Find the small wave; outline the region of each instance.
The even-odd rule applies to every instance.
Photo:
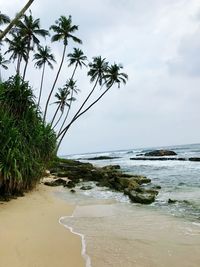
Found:
[[[67,224],[61,222],[63,221],[67,218],[72,218],[74,217],[73,213],[71,216],[64,216],[59,219],[59,223],[69,230],[70,230],[71,233],[77,235],[81,237],[81,241],[82,245],[81,255],[82,255],[85,261],[86,265],[86,267],[92,267],[91,263],[91,259],[90,258],[88,254],[87,256],[86,249],[86,244],[85,237],[84,235],[73,230],[73,227],[67,225]]]

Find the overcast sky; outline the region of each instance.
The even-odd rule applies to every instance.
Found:
[[[31,7],[32,13],[35,18],[40,17],[42,28],[48,28],[61,15],[72,15],[73,24],[79,25],[79,30],[76,35],[82,39],[83,43],[81,48],[91,61],[92,56],[102,55],[111,62],[122,63],[129,78],[127,85],[120,88],[114,87],[97,105],[74,124],[66,136],[59,153],[65,154],[124,149],[132,148],[196,143],[200,143],[200,0],[84,0],[58,0],[54,1],[44,0],[35,0]],[[12,17],[28,1],[20,0],[0,0],[0,11]],[[76,105],[80,105],[81,101],[91,87],[86,76],[86,70],[76,75],[81,92]],[[27,77],[30,81],[37,96],[40,79],[40,72],[29,67],[29,73]],[[45,92],[43,98],[44,104],[49,89],[55,76],[59,63],[52,71],[48,71],[45,82]],[[67,78],[69,78],[72,70],[65,67],[58,83],[58,87],[63,85]],[[62,45],[53,45],[53,51],[58,63],[62,53]],[[72,51],[74,44],[70,43],[68,52]]]

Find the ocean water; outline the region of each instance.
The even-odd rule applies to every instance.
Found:
[[[95,165],[102,166],[112,164],[119,164],[124,172],[145,175],[152,179],[152,185],[160,185],[161,189],[155,202],[150,205],[144,205],[131,203],[127,196],[120,193],[111,191],[106,188],[95,187],[95,183],[89,182],[93,186],[92,190],[84,191],[80,190],[80,187],[76,188],[76,194],[70,193],[68,189],[63,189],[57,194],[66,201],[75,205],[76,207],[72,216],[61,218],[60,223],[82,237],[83,247],[85,248],[83,253],[86,260],[86,267],[107,267],[111,266],[119,267],[128,266],[145,267],[176,266],[195,267],[200,266],[200,256],[199,252],[200,246],[200,162],[182,161],[138,161],[129,159],[152,148],[146,149],[135,149],[68,156],[68,158],[79,159],[83,161],[88,161],[87,158],[105,155],[106,156],[119,157],[111,160],[89,161]],[[164,149],[169,149],[175,151],[179,157],[189,158],[190,157],[200,157],[200,144],[182,146],[162,147]],[[179,200],[174,204],[168,204],[168,198]]]

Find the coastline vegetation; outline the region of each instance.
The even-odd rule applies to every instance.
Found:
[[[8,16],[0,12],[0,114],[0,138],[1,142],[0,159],[0,196],[8,196],[21,194],[26,190],[31,189],[37,182],[45,169],[55,157],[60,146],[70,127],[84,114],[103,98],[106,93],[116,84],[119,88],[121,84],[125,84],[129,76],[121,71],[123,67],[121,64],[111,64],[104,58],[100,56],[94,56],[90,62],[80,48],[75,47],[72,52],[67,53],[69,41],[79,45],[82,45],[82,40],[77,37],[78,26],[72,23],[72,17],[60,16],[48,30],[41,28],[39,18],[35,19],[30,10],[28,14],[21,15],[15,22],[8,33],[2,37],[3,29],[7,25],[6,30],[12,22]],[[63,49],[61,59],[52,85],[47,96],[46,83],[45,83],[47,76],[45,76],[46,67],[53,69],[56,59],[49,45],[48,36],[51,42],[63,42]],[[87,75],[92,85],[79,107],[75,109],[73,104],[77,96],[80,91],[76,75],[78,68],[82,69],[84,67],[88,68]],[[31,71],[32,65],[34,61],[34,66],[39,69],[39,96],[36,98],[34,94],[35,89],[30,86],[30,82],[26,81],[27,73]],[[59,80],[61,73],[65,67],[64,73],[71,73],[62,88],[58,86]],[[55,108],[53,114],[50,115],[49,108],[52,103]],[[8,69],[10,78],[4,79],[3,75]],[[13,63],[15,68],[15,72],[12,71]],[[66,72],[67,65],[70,70]],[[45,93],[46,99],[44,103]],[[43,106],[41,99],[43,99]]]

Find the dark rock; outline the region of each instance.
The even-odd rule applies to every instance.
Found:
[[[65,186],[65,187],[70,188],[74,188],[76,184],[72,181],[68,181],[68,182]]]
[[[168,200],[168,204],[173,204],[177,203],[177,200],[174,200],[169,198]]]
[[[79,189],[84,190],[90,190],[94,187],[90,186],[83,186]]]
[[[107,160],[120,158],[121,157],[117,157],[103,156],[100,156],[96,157],[86,158],[86,160]]]
[[[161,186],[160,185],[156,185],[151,188],[155,189],[161,189]]]
[[[133,157],[129,159],[132,160],[142,160],[146,161],[144,160],[159,161],[166,161],[171,160],[176,161],[174,160],[179,160],[179,158],[175,158],[163,157]],[[181,160],[183,160],[182,158]]]
[[[57,178],[59,179],[54,179],[47,181],[44,182],[45,185],[54,187],[55,186],[60,186],[61,185],[66,186],[67,182],[67,180],[62,178]]]
[[[70,191],[71,193],[75,193],[77,192],[73,189],[71,189]]]
[[[155,193],[147,192],[137,192],[133,190],[129,191],[126,191],[126,193],[133,202],[143,204],[150,204],[155,201],[156,194]]]
[[[108,171],[119,170],[121,168],[120,165],[108,165],[103,167],[102,168],[102,169]]]
[[[193,157],[189,158],[189,162],[190,161],[200,162],[200,157]]]
[[[152,151],[145,153],[145,156],[173,156],[177,155],[174,151],[168,150],[156,150]]]

